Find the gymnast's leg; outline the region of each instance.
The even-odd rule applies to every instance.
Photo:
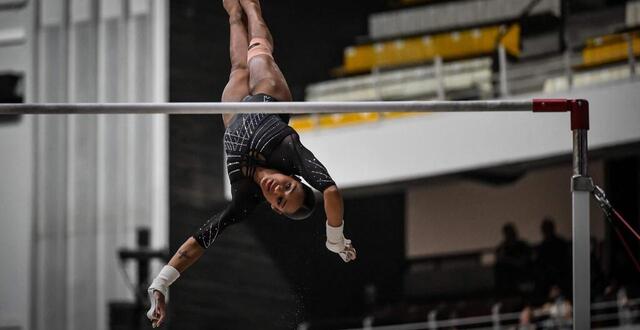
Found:
[[[230,46],[229,46],[231,66],[231,70],[228,82],[223,92],[221,102],[240,102],[245,96],[249,95],[249,72],[247,64],[248,36],[246,25],[244,21],[246,18],[238,0],[224,0],[223,5],[229,15],[230,35]],[[223,120],[226,126],[232,121],[234,114],[223,114]]]
[[[271,96],[280,101],[291,101],[292,97],[286,80],[273,58],[273,39],[269,30],[263,18],[259,0],[239,0],[247,17],[249,34],[251,40],[249,47],[247,60],[249,68],[249,88],[252,95],[263,93]]]

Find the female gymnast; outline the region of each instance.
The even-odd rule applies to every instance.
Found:
[[[356,252],[351,243],[343,234],[343,202],[340,192],[324,166],[301,143],[295,130],[288,126],[288,115],[235,113],[222,115],[226,129],[224,135],[227,170],[232,190],[232,201],[224,210],[210,219],[191,237],[185,242],[153,281],[148,290],[151,307],[147,314],[154,328],[162,324],[166,315],[165,299],[169,286],[190,266],[199,259],[224,228],[247,217],[261,201],[266,200],[275,212],[291,219],[304,219],[310,216],[315,204],[314,192],[299,180],[298,175],[322,193],[327,217],[326,228],[326,247],[347,262],[356,259]],[[222,102],[264,102],[291,101],[292,97],[285,79],[272,57],[273,39],[262,17],[259,0],[223,0],[223,5],[229,15],[231,74],[222,95]]]

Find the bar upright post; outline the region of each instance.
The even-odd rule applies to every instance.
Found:
[[[573,329],[590,329],[591,325],[590,318],[590,227],[589,208],[590,194],[593,189],[592,179],[588,175],[588,152],[587,133],[589,128],[588,115],[588,103],[584,100],[571,100],[571,123],[573,135],[573,166],[572,189],[572,224],[573,236],[572,241],[573,263]]]

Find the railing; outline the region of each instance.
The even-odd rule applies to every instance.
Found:
[[[572,321],[559,315],[549,317],[540,321],[525,325],[520,325],[519,321],[521,316],[521,312],[501,313],[501,304],[497,303],[492,308],[492,314],[479,316],[438,320],[439,313],[436,309],[429,311],[422,322],[391,324],[376,326],[376,318],[370,314],[361,319],[361,327],[349,328],[344,330],[433,330],[449,328],[462,329],[466,328],[494,330],[509,329],[527,330],[532,329],[572,329]],[[613,330],[618,326],[621,330],[628,326],[640,324],[638,318],[640,314],[640,299],[629,299],[623,289],[618,292],[616,300],[591,303],[591,320],[594,325],[610,322],[614,323]],[[304,322],[298,325],[298,330],[314,330],[314,322]],[[338,324],[334,323],[336,329],[345,329]],[[351,318],[348,323],[354,323]],[[326,328],[325,324],[322,328]]]
[[[496,75],[486,78],[488,83],[493,85],[485,95],[480,95],[476,98],[492,98],[496,96],[506,97],[516,94],[542,91],[547,80],[561,78],[565,80],[567,89],[571,89],[576,75],[582,72],[587,75],[592,70],[604,65],[610,65],[626,58],[626,64],[620,65],[627,70],[629,79],[635,79],[637,72],[636,56],[640,55],[640,31],[628,31],[619,34],[597,38],[587,41],[586,46],[570,49],[563,54],[525,60],[521,63],[509,63],[503,46],[498,48],[497,65],[498,71]],[[491,64],[483,64],[488,58],[479,57],[475,59],[444,63],[442,57],[435,56],[431,61],[409,69],[390,69],[372,68],[370,75],[335,80],[311,85],[307,90],[307,99],[313,101],[342,101],[346,100],[361,101],[371,101],[395,99],[402,99],[403,95],[386,92],[406,88],[406,84],[419,83],[424,85],[420,88],[413,88],[420,94],[407,96],[441,99],[452,99],[446,84],[447,79],[462,75],[468,75],[468,83],[477,83],[472,74],[477,71],[490,69]],[[483,62],[480,68],[476,63]],[[354,95],[348,95],[352,90]],[[605,70],[611,67],[605,66]]]
[[[626,58],[626,64],[617,65],[619,70],[625,73],[614,76],[635,80],[637,73],[637,65],[636,56],[640,55],[640,31],[627,31],[622,33],[588,40],[585,46],[567,50],[563,55],[537,61],[532,61],[523,65],[518,64],[514,65],[517,69],[513,72],[503,55],[498,57],[498,66],[501,73],[494,82],[505,87],[500,90],[500,96],[505,97],[515,93],[536,92],[542,91],[536,88],[542,79],[543,82],[543,91],[548,92],[573,89],[577,79],[588,80],[588,75],[598,75],[597,69],[601,66],[606,70],[612,70],[611,65]]]
[[[415,100],[444,99],[462,100],[471,99],[489,99],[497,96],[505,98],[513,95],[551,93],[566,91],[575,88],[623,80],[635,80],[640,68],[635,56],[640,55],[640,33],[636,30],[589,40],[586,46],[570,49],[566,53],[524,60],[520,62],[508,62],[505,49],[501,48],[496,58],[498,71],[492,72],[490,57],[483,57],[452,62],[445,62],[438,56],[432,61],[416,67],[391,70],[378,68],[373,69],[369,75],[346,78],[314,84],[307,88],[307,101],[378,101],[411,99]],[[361,113],[363,114],[301,116],[292,118],[291,125],[301,131],[339,127],[348,125],[369,123],[396,117],[401,115],[388,116],[383,114]],[[606,59],[616,62],[602,66],[602,61],[593,56],[600,51]],[[626,41],[626,61],[620,61],[621,41]],[[592,60],[585,61],[585,52],[592,55],[586,56]],[[608,53],[613,49],[617,54]],[[607,48],[612,43],[615,47]]]

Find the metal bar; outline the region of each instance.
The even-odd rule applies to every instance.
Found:
[[[573,171],[572,194],[572,223],[573,237],[572,241],[573,261],[573,330],[588,329],[591,327],[590,308],[590,231],[589,210],[590,194],[589,187],[585,187],[577,184],[588,177],[587,170],[587,129],[575,129],[573,132]]]
[[[0,115],[5,114],[122,114],[126,113],[145,114],[211,114],[236,113],[289,113],[294,114],[317,113],[387,112],[475,112],[498,111],[532,111],[533,100],[486,100],[484,101],[397,101],[375,102],[284,102],[262,103],[241,102],[219,103],[73,103],[13,104],[0,104]]]

